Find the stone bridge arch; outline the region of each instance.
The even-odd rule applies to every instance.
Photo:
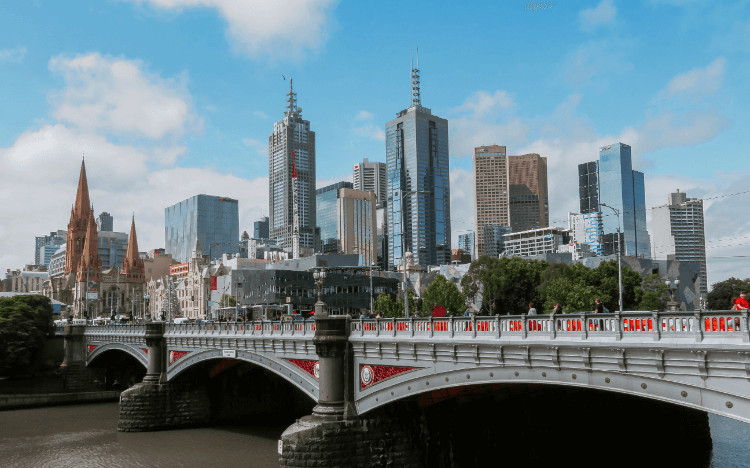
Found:
[[[314,401],[318,399],[319,386],[315,368],[317,361],[290,359],[250,351],[234,350],[233,356],[226,356],[223,349],[211,349],[190,352],[176,360],[172,361],[173,357],[167,356],[168,361],[167,380],[172,381],[185,371],[200,363],[212,360],[233,359],[239,361],[246,362],[273,372],[292,385],[303,391],[303,393]],[[313,367],[305,363],[312,363]]]
[[[147,348],[145,347],[140,348],[121,343],[115,342],[113,343],[97,344],[91,343],[87,343],[86,367],[90,365],[101,355],[109,351],[117,351],[126,353],[134,358],[147,369],[148,363]]]

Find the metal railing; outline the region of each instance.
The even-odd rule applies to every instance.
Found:
[[[696,341],[718,336],[741,338],[741,342],[749,342],[748,310],[736,311],[695,311],[661,312],[639,311],[599,314],[590,313],[480,317],[469,317],[362,319],[352,321],[350,331],[353,336],[411,337],[488,338],[514,337],[531,338],[544,336],[553,338],[566,336],[584,338],[591,336],[602,337],[610,336],[618,340],[625,336],[645,336],[652,335],[654,340],[660,340],[662,336],[676,338],[689,336]]]

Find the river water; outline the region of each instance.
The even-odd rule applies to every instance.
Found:
[[[104,403],[17,410],[0,412],[0,467],[72,468],[108,467],[115,468],[148,467],[251,467],[255,468],[278,467],[277,440],[291,421],[276,427],[221,426],[207,428],[145,433],[118,433],[116,429],[119,408],[117,403]],[[710,415],[710,424],[714,446],[710,468],[750,467],[750,425],[717,416]]]

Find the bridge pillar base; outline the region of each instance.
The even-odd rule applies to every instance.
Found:
[[[314,418],[304,418],[288,428],[282,435],[282,451],[280,458],[280,467],[304,467],[315,466],[320,468],[345,466],[360,467],[372,467],[393,466],[414,468],[422,466],[419,455],[411,438],[411,428],[394,420],[385,418],[371,419],[363,419],[355,421],[321,421]]]
[[[120,408],[118,426],[118,432],[141,432],[192,427],[207,423],[210,418],[210,403],[208,393],[205,387],[192,387],[185,385],[140,383],[122,392],[120,399]]]

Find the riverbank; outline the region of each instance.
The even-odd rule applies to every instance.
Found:
[[[101,402],[115,402],[119,401],[121,390],[111,390],[107,391],[99,391],[68,393],[50,393],[28,394],[18,394],[12,395],[4,394],[0,394],[0,411],[13,409],[30,408],[48,406],[52,406]]]

